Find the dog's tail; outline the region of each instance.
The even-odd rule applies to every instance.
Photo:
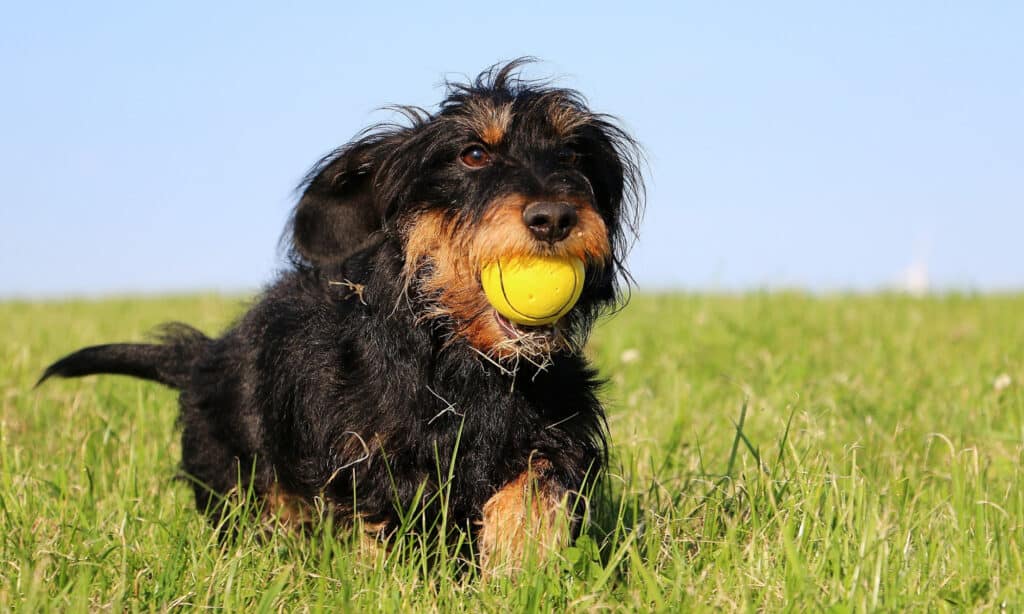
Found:
[[[48,366],[36,384],[37,387],[53,375],[66,378],[97,374],[121,374],[158,382],[176,389],[181,389],[187,384],[193,364],[211,342],[203,333],[187,325],[176,323],[164,326],[158,335],[159,343],[145,344],[118,343],[86,347],[64,357]]]

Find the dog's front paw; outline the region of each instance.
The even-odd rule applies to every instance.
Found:
[[[544,460],[534,460],[526,470],[499,490],[483,505],[481,526],[476,537],[481,567],[485,575],[501,575],[520,571],[527,562],[543,562],[555,551],[567,544],[571,533],[567,491],[548,476],[551,464]]]

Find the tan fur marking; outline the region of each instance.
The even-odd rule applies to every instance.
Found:
[[[437,299],[425,318],[448,316],[456,321],[456,333],[467,339],[473,347],[497,358],[503,358],[514,353],[507,345],[507,336],[498,323],[480,285],[479,274],[485,265],[506,257],[535,255],[558,256],[575,256],[595,267],[603,267],[610,257],[611,249],[605,222],[587,201],[570,200],[577,210],[578,223],[567,238],[552,245],[536,240],[522,221],[522,210],[531,201],[522,195],[515,194],[501,198],[491,204],[480,222],[457,227],[437,210],[421,214],[406,227],[406,258],[404,276],[409,285],[421,267],[431,266],[431,273],[420,280],[418,291]]]
[[[494,146],[500,143],[511,123],[512,113],[511,103],[496,105],[491,101],[476,99],[472,99],[466,102],[467,113],[464,117],[464,123],[478,135],[487,145]]]
[[[540,460],[533,462],[529,468],[494,494],[483,506],[483,517],[477,540],[482,568],[490,575],[517,571],[530,554],[530,546],[536,547],[536,556],[542,560],[548,557],[552,551],[568,542],[569,522],[565,496],[546,481],[544,475],[551,467],[547,461]]]
[[[465,337],[474,347],[487,351],[503,340],[505,336],[491,314],[491,309],[480,286],[478,276],[479,269],[474,267],[467,256],[469,250],[463,233],[454,233],[439,211],[422,214],[407,233],[405,276],[407,284],[422,266],[432,267],[430,275],[421,280],[420,292],[437,297],[437,301],[423,317],[429,318],[448,316],[454,320],[457,328],[456,333]]]
[[[294,531],[304,531],[311,530],[320,517],[316,506],[306,498],[287,492],[276,482],[263,497],[263,520],[265,529],[269,531],[278,526]],[[342,531],[358,529],[356,550],[362,555],[374,555],[381,550],[382,539],[388,527],[385,522],[371,523],[359,517],[353,519],[350,514],[340,513],[339,509],[328,503],[327,509],[337,520],[336,529]]]
[[[470,258],[481,266],[504,257],[537,255],[558,256],[573,256],[600,268],[607,260],[611,251],[605,222],[589,203],[572,199],[568,201],[576,207],[578,222],[567,238],[552,245],[537,240],[523,222],[522,212],[529,201],[524,197],[516,195],[498,201],[489,207],[475,234]]]
[[[486,144],[493,146],[500,142],[505,132],[501,128],[494,124],[489,124],[481,133],[481,137]]]
[[[587,114],[575,107],[566,103],[563,99],[555,98],[550,103],[547,110],[548,119],[559,135],[565,137],[570,135],[579,127],[587,123],[589,119]]]
[[[264,496],[263,514],[266,521],[277,522],[289,529],[297,529],[310,526],[313,522],[317,515],[315,510],[308,500],[284,491],[276,482]]]

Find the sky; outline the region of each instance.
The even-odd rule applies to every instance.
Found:
[[[207,290],[232,292],[258,289],[284,266],[277,244],[303,175],[316,160],[370,124],[390,117],[379,108],[396,103],[435,107],[443,95],[442,81],[474,74],[493,63],[525,55],[543,59],[525,72],[582,91],[595,110],[615,115],[645,147],[647,196],[645,221],[629,262],[640,289],[732,290],[802,288],[814,291],[863,290],[908,286],[984,292],[1024,288],[1024,2],[690,3],[429,2],[409,3],[272,3],[8,3],[0,16],[0,297],[37,298]]]

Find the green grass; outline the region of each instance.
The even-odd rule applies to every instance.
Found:
[[[142,338],[146,331],[166,319],[180,319],[217,332],[244,308],[243,300],[204,297],[86,302],[0,304],[0,610],[163,610],[185,605],[251,611],[333,610],[502,611],[627,609],[631,610],[980,610],[1024,608],[1024,299],[1022,295],[913,298],[894,295],[815,297],[798,294],[752,294],[740,296],[638,295],[627,309],[600,326],[588,350],[610,381],[606,391],[614,461],[585,537],[552,563],[509,580],[482,581],[443,553],[432,566],[412,536],[390,551],[359,550],[346,535],[277,533],[261,541],[253,530],[223,544],[193,508],[190,490],[174,478],[179,454],[173,392],[117,376],[51,383],[34,391],[31,386],[45,364],[81,344]]]

